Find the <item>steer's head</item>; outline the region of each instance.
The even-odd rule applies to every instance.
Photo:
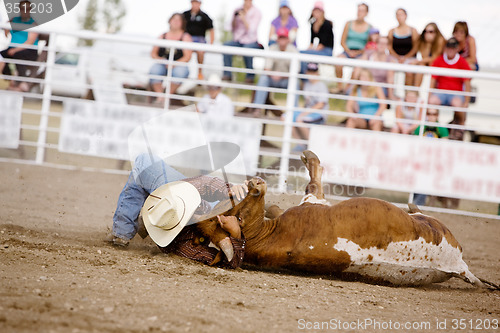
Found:
[[[251,196],[256,197],[260,197],[265,195],[267,191],[267,185],[265,181],[262,178],[258,177],[254,177],[249,181],[247,185],[248,187],[248,195]]]

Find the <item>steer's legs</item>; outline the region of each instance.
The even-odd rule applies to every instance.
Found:
[[[320,161],[316,154],[309,150],[305,150],[302,154],[301,159],[305,165],[309,172],[310,177],[310,181],[305,190],[305,194],[313,194],[316,198],[320,199],[324,199],[324,195],[321,178],[322,178],[323,167],[320,165]]]

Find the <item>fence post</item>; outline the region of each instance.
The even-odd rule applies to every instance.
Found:
[[[170,100],[171,96],[170,93],[172,81],[172,75],[173,67],[174,55],[176,51],[174,48],[170,48],[168,60],[167,71],[166,86],[165,90],[165,94],[164,111],[168,111],[170,107]]]
[[[430,80],[428,85],[423,85],[423,96],[422,111],[420,119],[419,132],[419,138],[423,138],[424,129],[426,118],[426,112],[428,107],[430,88],[431,90],[430,84]],[[414,198],[414,194],[413,192],[409,194],[409,197],[408,201],[409,203],[413,203]],[[424,83],[427,80],[423,80]],[[406,94],[403,95],[405,96]]]
[[[287,91],[286,108],[283,137],[279,175],[278,190],[283,193],[286,191],[286,179],[288,174],[290,149],[290,142],[292,134],[293,118],[293,114],[295,107],[295,103],[297,91],[297,74],[299,70],[299,60],[297,56],[293,56],[290,62],[290,68]]]
[[[44,162],[45,152],[45,147],[47,134],[48,120],[50,111],[52,91],[52,72],[55,62],[55,57],[57,37],[56,33],[52,32],[49,38],[48,50],[45,73],[44,86],[44,90],[42,100],[41,115],[39,127],[39,131],[37,144],[36,159],[36,164],[41,164]]]

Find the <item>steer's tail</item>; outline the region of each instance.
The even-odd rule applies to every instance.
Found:
[[[500,290],[500,286],[496,284],[475,276],[469,271],[468,270],[462,274],[453,273],[452,275],[476,286],[479,287],[485,288],[491,290]]]
[[[487,288],[491,290],[500,290],[500,286],[491,282],[488,281],[481,278],[478,278],[483,284]]]

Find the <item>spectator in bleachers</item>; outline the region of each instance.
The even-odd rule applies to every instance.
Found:
[[[310,44],[307,50],[300,51],[301,53],[319,55],[332,56],[334,44],[333,23],[325,18],[324,5],[322,1],[316,1],[313,8],[309,21],[311,25],[311,29]],[[306,73],[307,62],[301,62],[301,73]]]
[[[413,57],[416,53],[414,46],[417,42],[419,38],[419,34],[415,28],[410,26],[406,23],[407,17],[407,13],[405,9],[399,8],[396,12],[396,18],[398,22],[398,26],[389,30],[388,36],[389,40],[389,50],[391,54],[397,59],[399,63],[405,63]]]
[[[435,60],[431,66],[436,67],[454,69],[470,70],[470,67],[466,60],[458,54],[459,42],[453,37],[446,42],[444,53]],[[433,75],[431,79],[430,88],[434,88],[462,92],[471,92],[470,79],[466,78],[441,76]],[[440,105],[445,105],[458,108],[467,108],[470,100],[470,96],[466,96],[450,93],[435,93],[430,95],[429,100],[429,104]],[[465,125],[466,113],[462,111],[455,111],[452,124]],[[462,140],[463,136],[463,129],[452,129],[450,132],[450,139]]]
[[[308,63],[306,67],[306,74],[312,76],[304,84],[303,90],[305,101],[304,108],[316,110],[328,110],[329,106],[328,95],[328,89],[326,85],[319,77],[319,67],[317,63]],[[325,120],[325,116],[320,113],[312,111],[303,111],[305,112],[295,111],[293,118],[294,122],[312,124],[323,124]],[[293,135],[295,138],[299,138],[303,140],[308,140],[309,136],[309,128],[295,127],[293,129]],[[295,152],[301,152],[306,149],[306,145],[298,145],[292,150]],[[311,96],[309,93],[315,94]]]
[[[198,112],[221,118],[230,118],[234,116],[234,106],[230,98],[221,92],[222,89],[220,85],[221,81],[220,77],[216,74],[212,74],[208,80],[208,94],[204,95],[200,102],[198,103],[197,108]]]
[[[459,43],[459,53],[469,64],[472,69],[478,71],[479,69],[476,54],[476,42],[474,37],[470,35],[467,23],[464,21],[460,21],[455,24],[453,31],[453,37],[455,37]]]
[[[449,132],[446,127],[434,126],[424,126],[423,135],[424,137],[441,138],[448,138]],[[439,115],[439,110],[436,108],[428,108],[426,115],[426,122],[433,122],[438,123]],[[415,135],[420,135],[420,126],[417,126],[412,134]]]
[[[395,63],[397,61],[389,54],[388,47],[388,38],[384,36],[379,37],[376,49],[374,52],[365,52],[361,58],[364,60]],[[390,70],[379,69],[371,68],[369,70],[377,83],[394,84],[394,71]],[[393,100],[395,99],[393,87],[383,87],[384,95],[389,99]],[[360,67],[356,67],[353,72],[352,78],[358,79],[360,74],[361,69]]]
[[[378,86],[369,85],[367,84],[375,82],[372,74],[369,70],[363,69],[360,72],[359,80],[363,82],[359,84],[355,85],[351,93],[351,97],[375,99],[377,101],[355,100],[351,99],[347,101],[346,108],[347,112],[352,113],[356,113],[361,115],[376,116],[382,116],[383,111],[386,109],[385,97],[382,88]],[[376,131],[381,131],[383,127],[383,123],[382,120],[365,118],[349,117],[346,124],[346,127],[351,128],[370,129]]]
[[[389,30],[388,34],[389,42],[389,50],[392,56],[396,58],[399,63],[403,64],[412,62],[418,50],[414,46],[418,42],[419,36],[417,30],[406,23],[407,17],[406,9],[400,8],[396,10],[396,18],[398,22],[398,26]],[[414,77],[413,73],[406,73],[405,78],[405,85],[412,85],[414,81]]]
[[[276,43],[279,37],[277,34],[280,28],[285,28],[288,30],[289,38],[290,43],[293,43],[296,47],[296,39],[298,24],[290,8],[289,1],[287,0],[280,0],[279,11],[279,15],[271,23],[269,38],[269,45]]]
[[[192,40],[191,36],[185,31],[186,22],[183,15],[179,13],[174,13],[169,20],[169,31],[159,36],[159,39],[182,41],[191,42]],[[150,56],[154,59],[169,59],[171,49],[158,46],[154,46]],[[192,52],[191,50],[175,49],[173,57],[174,61],[183,63],[187,63],[191,58]],[[188,78],[189,72],[188,65],[178,64],[173,65],[172,76],[174,78]],[[151,75],[163,76],[167,75],[168,65],[163,63],[155,63],[150,70]],[[163,79],[151,78],[150,83],[151,87],[154,92],[161,93],[163,92]],[[180,85],[179,82],[172,81],[169,94],[174,94]],[[164,97],[158,97],[154,103],[163,103],[165,99]]]
[[[357,19],[346,22],[341,39],[341,44],[344,50],[338,57],[352,59],[361,57],[369,38],[369,32],[372,27],[365,19],[369,11],[368,4],[362,3],[358,5],[357,14]],[[343,66],[335,66],[337,78],[343,78]],[[341,93],[345,92],[343,85],[340,81],[338,82],[336,91],[334,92]]]
[[[425,125],[423,131],[423,136],[426,137],[447,139],[449,135],[447,128],[438,126],[429,126]],[[429,108],[426,113],[426,122],[433,122],[438,123],[439,114],[439,110],[434,108]],[[425,194],[415,193],[414,196],[413,203],[417,205],[422,206],[426,204],[427,195]],[[415,135],[420,135],[420,126],[418,126],[413,133]]]
[[[12,75],[11,72],[10,67],[6,65],[2,58],[19,60],[36,61],[38,56],[37,49],[35,48],[26,48],[38,45],[38,34],[33,32],[29,32],[25,30],[16,30],[16,26],[19,29],[27,29],[36,25],[35,21],[30,15],[31,2],[27,1],[21,1],[19,4],[20,16],[13,18],[10,22],[13,29],[9,31],[5,30],[6,37],[11,36],[11,44],[19,44],[10,46],[6,49],[0,52],[0,73],[7,75]],[[29,90],[29,86],[27,82],[19,82],[11,80],[8,89],[27,92]],[[28,76],[27,70],[31,67],[27,65],[16,64],[16,68],[19,76],[24,77]],[[22,45],[28,46],[24,48]]]
[[[436,58],[442,54],[445,42],[446,42],[444,38],[437,25],[434,22],[430,22],[425,28],[422,32],[416,45],[414,46],[416,49],[421,60],[415,60],[411,63],[424,66],[430,66]],[[420,86],[422,82],[423,76],[422,74],[415,74],[414,79],[413,86]]]
[[[375,28],[372,27],[369,32],[369,38],[367,43],[365,47],[365,51],[364,54],[367,53],[374,51],[377,49],[377,44],[379,40],[380,36],[380,32],[379,29]]]
[[[198,43],[206,43],[206,38],[207,30],[209,33],[209,43],[213,44],[215,35],[214,30],[212,19],[204,12],[200,10],[201,4],[201,0],[191,0],[191,6],[192,6],[190,10],[184,12],[183,14],[187,23],[186,26],[186,32],[190,34],[193,42]],[[204,60],[204,51],[196,51],[198,63],[202,65]],[[199,67],[198,79],[203,80],[202,68]]]
[[[232,26],[233,40],[225,43],[223,45],[247,48],[260,48],[258,41],[257,31],[261,18],[261,11],[253,5],[252,0],[244,0],[243,6],[236,9],[234,12],[232,20]],[[246,69],[253,69],[253,57],[249,56],[244,56],[243,58]],[[232,54],[224,54],[223,58],[225,67],[232,67]],[[254,81],[255,74],[251,73],[246,73],[245,83],[253,83]],[[226,70],[222,79],[225,80],[231,80],[231,72]]]
[[[396,123],[390,132],[396,133],[409,134],[413,134],[419,125],[418,123],[409,123],[400,120],[409,120],[418,121],[422,118],[423,105],[423,101],[419,99],[417,91],[413,90],[408,90],[405,95],[404,103],[401,103],[396,106]]]
[[[267,87],[282,88],[286,89],[288,86],[288,77],[283,75],[288,75],[290,68],[290,61],[286,60],[269,58],[266,60],[265,69],[266,71],[279,72],[283,74],[261,75],[258,81],[258,87]],[[283,27],[277,30],[277,43],[271,45],[269,49],[270,51],[285,52],[298,52],[294,45],[290,43],[289,36],[289,31]],[[264,90],[256,90],[256,91],[253,103],[258,104],[264,104],[268,95],[268,91]],[[260,116],[263,111],[259,108],[254,110],[254,116]],[[297,99],[298,101],[298,94]]]

